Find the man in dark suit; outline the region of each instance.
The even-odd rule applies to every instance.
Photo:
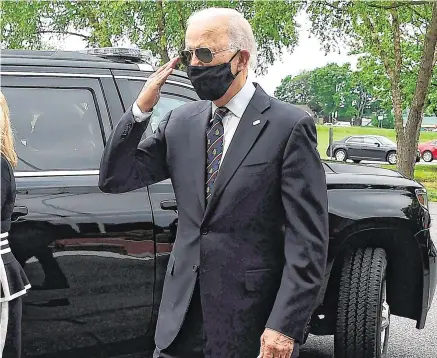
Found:
[[[186,50],[182,51],[180,57],[161,67],[148,81],[135,103],[124,115],[110,136],[101,161],[99,188],[106,192],[117,193],[129,191],[171,178],[178,205],[178,229],[175,244],[168,263],[155,337],[156,347],[154,357],[207,358],[280,358],[297,357],[306,326],[313,312],[324,274],[328,242],[327,190],[324,171],[317,149],[316,129],[313,119],[296,107],[268,96],[259,85],[247,81],[249,65],[256,66],[256,44],[249,24],[237,11],[226,9],[208,9],[195,14],[189,19],[186,36]],[[168,113],[159,124],[155,134],[141,141],[162,86],[179,59],[187,66],[187,72],[201,101],[186,104]]]

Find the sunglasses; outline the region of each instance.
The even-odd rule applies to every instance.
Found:
[[[190,65],[192,58],[194,53],[199,60],[204,63],[208,63],[212,62],[213,59],[215,54],[227,51],[231,50],[230,49],[230,48],[218,51],[212,52],[209,48],[203,47],[199,48],[198,48],[190,50],[186,49],[187,50],[182,50],[179,55],[181,62],[184,66],[186,66]]]

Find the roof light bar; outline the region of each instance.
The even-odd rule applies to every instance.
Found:
[[[151,55],[150,51],[145,51],[138,49],[134,48],[112,47],[103,47],[101,48],[90,48],[80,51],[81,52],[87,54],[96,56],[108,59],[121,59],[133,62],[141,62],[150,59]]]

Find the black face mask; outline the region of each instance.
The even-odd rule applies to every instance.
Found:
[[[187,74],[192,83],[194,88],[200,99],[214,101],[223,97],[239,73],[239,71],[234,75],[231,69],[231,63],[234,58],[239,52],[238,50],[229,61],[229,62],[213,66],[187,66]]]

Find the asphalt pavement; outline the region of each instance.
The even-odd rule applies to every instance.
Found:
[[[437,300],[434,296],[434,300],[429,313],[425,327],[422,331],[415,328],[415,321],[394,316],[391,317],[390,332],[390,337],[388,354],[388,358],[437,358]],[[310,335],[306,344],[301,349],[300,358],[333,358],[334,349],[333,336],[327,336],[319,337]],[[430,211],[433,218],[432,227],[432,237],[435,243],[437,239],[437,203],[430,203]]]
[[[361,164],[367,164],[384,165],[389,164],[388,162],[374,161],[361,161]],[[431,162],[426,162],[422,160],[419,160],[421,161],[415,164],[426,165],[437,165],[437,160],[435,160]],[[352,160],[348,160],[348,162],[353,163],[353,161]],[[395,166],[392,167],[395,169]]]

